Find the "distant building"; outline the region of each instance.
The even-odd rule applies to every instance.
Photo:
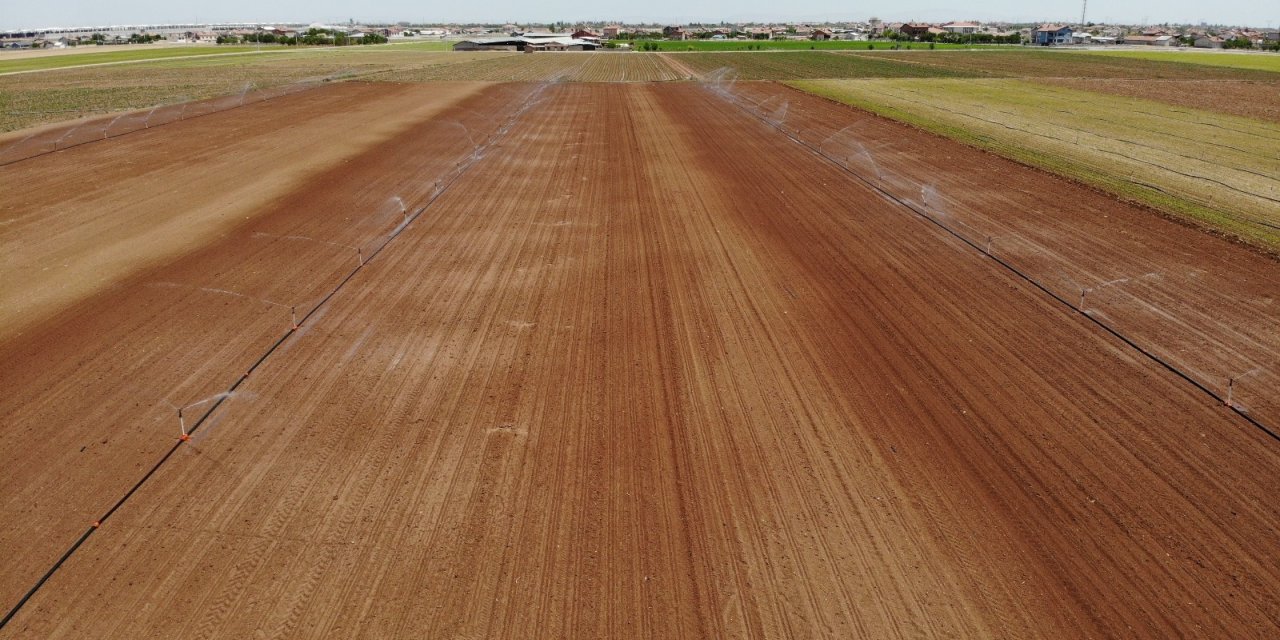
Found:
[[[603,28],[603,37],[609,39],[618,39],[622,28],[618,25],[610,25]]]
[[[816,41],[828,41],[833,38],[833,34],[831,31],[824,29],[815,29],[810,38]]]
[[[932,25],[912,23],[904,23],[896,30],[901,34],[914,39],[917,39],[933,29]]]
[[[1223,39],[1216,36],[1203,35],[1195,39],[1194,43],[1194,47],[1198,48],[1217,49],[1223,48]]]
[[[1043,25],[1033,31],[1031,35],[1033,44],[1045,46],[1054,45],[1070,44],[1072,40],[1073,28],[1063,25],[1051,25]]]
[[[942,29],[950,33],[967,35],[979,32],[979,25],[974,22],[953,22],[942,25]]]
[[[1173,46],[1176,42],[1175,36],[1165,35],[1147,35],[1126,35],[1124,38],[1124,44],[1135,45],[1164,46]]]
[[[516,36],[462,40],[454,44],[453,51],[522,51],[526,52],[547,51],[595,51],[600,45],[598,41],[575,39],[563,34],[527,34]]]

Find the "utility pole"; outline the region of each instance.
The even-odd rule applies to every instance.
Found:
[[[1087,0],[1082,0],[1082,11],[1081,16],[1080,23],[1082,30],[1085,26],[1085,22],[1087,6]]]

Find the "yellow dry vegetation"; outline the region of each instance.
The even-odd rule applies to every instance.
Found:
[[[797,81],[794,86],[996,152],[1146,204],[1269,249],[1280,249],[1280,125],[1142,99],[1094,93],[1011,79],[868,79]]]

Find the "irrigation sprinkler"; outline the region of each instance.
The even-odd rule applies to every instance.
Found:
[[[944,217],[950,217],[938,206],[936,189],[932,183],[921,185],[920,190],[921,201],[925,206],[936,213],[940,214]]]
[[[69,136],[77,131],[85,125],[83,123],[72,128],[65,133],[54,141],[53,145],[53,149],[55,152],[58,148],[58,144]]]
[[[1085,313],[1085,297],[1087,293],[1094,292],[1104,288],[1129,282],[1134,278],[1129,277],[1123,277],[1100,283],[1093,287],[1082,288],[1078,310]],[[1135,278],[1145,278],[1158,276],[1158,272],[1150,272],[1139,276],[1135,276]]]
[[[453,120],[448,123],[461,128],[467,136],[469,141],[473,148],[472,153],[473,157],[477,155],[482,145],[476,142],[471,130],[459,121]]]
[[[190,440],[190,435],[185,426],[185,421],[183,413],[183,410],[180,406],[177,411],[180,427],[180,436],[179,441],[186,442]]]
[[[1232,408],[1236,408],[1233,402],[1234,387],[1236,382],[1246,377],[1262,370],[1264,368],[1259,366],[1238,375],[1228,378],[1227,390],[1224,402],[1225,406]]]
[[[846,126],[832,133],[823,139],[818,145],[818,150],[825,152],[826,144],[836,137],[842,134],[852,128],[859,125],[859,123],[855,123]],[[850,157],[846,152],[845,159],[845,166],[847,167],[849,163]],[[845,150],[849,149],[846,145]]]
[[[859,150],[861,155],[866,158],[876,176],[877,180],[883,189],[885,181],[883,172],[879,165],[866,147],[866,146],[859,142],[855,143]]]
[[[126,115],[124,112],[112,120],[103,130],[103,139],[107,139],[109,136],[109,132],[112,127],[116,124],[116,122]]]
[[[980,232],[970,224],[962,219],[953,215],[949,212],[944,199],[939,194],[936,187],[933,183],[921,185],[920,190],[922,204],[931,213],[930,217],[943,226],[967,241],[980,237]],[[961,228],[965,229],[965,233],[961,233]]]
[[[252,81],[248,81],[245,85],[239,97],[239,101],[237,106],[244,106],[246,97],[249,91],[253,88],[254,84]]]

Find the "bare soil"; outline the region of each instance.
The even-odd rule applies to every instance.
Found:
[[[6,609],[176,438],[175,405],[221,390],[285,328],[286,315],[259,300],[314,300],[349,271],[350,253],[296,235],[349,246],[394,230],[400,211],[373,206],[395,196],[424,211],[252,376],[205,427],[77,551],[1,634],[7,637],[877,637],[1268,637],[1278,632],[1280,447],[1230,411],[946,233],[696,83],[500,85],[463,99],[268,202],[232,231],[88,298],[0,347],[0,436],[1,604]],[[931,176],[948,199],[989,198],[991,215],[1097,270],[1193,263],[1206,286],[1155,289],[1234,327],[1249,303],[1215,309],[1223,298],[1274,295],[1280,266],[1262,256],[1020,166],[793,91],[789,111],[816,132],[865,122],[862,135],[900,175]],[[57,154],[23,180],[57,185],[67,167],[96,164],[94,144]],[[432,186],[491,131],[498,141],[434,202]],[[1081,205],[1073,216],[1033,205],[1065,199]],[[134,149],[140,171],[164,162],[146,147]],[[237,291],[257,302],[197,288]]]

